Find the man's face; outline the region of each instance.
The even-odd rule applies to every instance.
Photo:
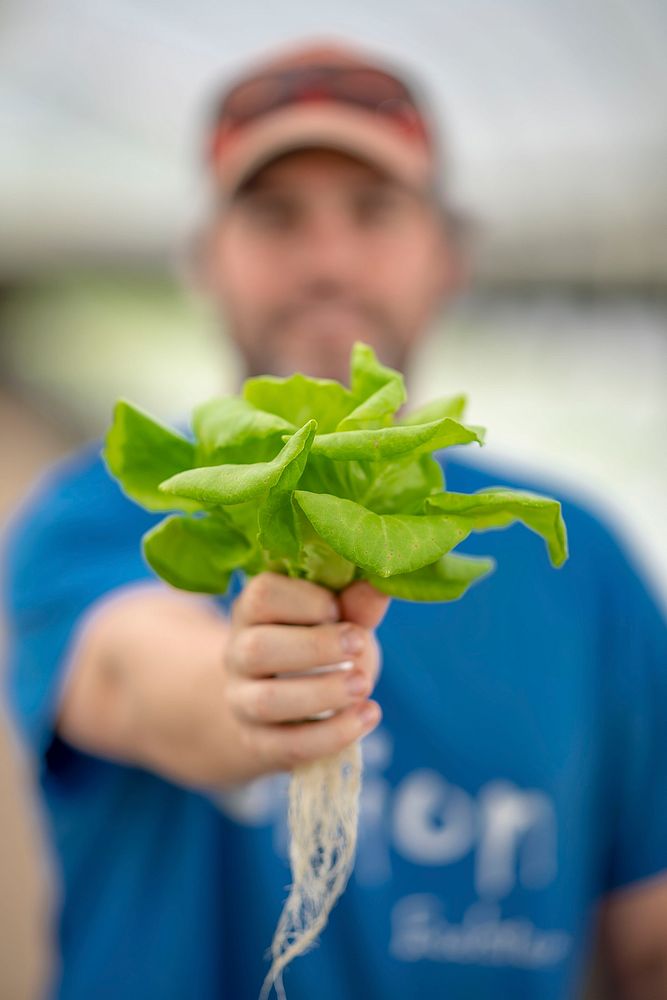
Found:
[[[211,228],[205,254],[205,285],[224,316],[229,333],[243,355],[248,375],[268,372],[283,376],[299,370],[313,376],[346,379],[351,346],[357,339],[371,344],[385,363],[403,369],[412,348],[425,332],[438,307],[457,282],[455,259],[433,202],[384,175],[373,167],[342,153],[319,149],[292,152],[266,165],[223,211]]]

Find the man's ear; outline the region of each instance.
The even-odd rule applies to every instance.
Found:
[[[220,280],[219,255],[216,249],[215,241],[219,238],[221,224],[219,220],[213,225],[204,220],[195,223],[184,238],[178,252],[175,269],[180,280],[188,292],[194,296],[206,300],[215,299],[219,293]]]
[[[199,225],[189,233],[185,239],[179,256],[178,269],[181,280],[189,291],[196,296],[209,297],[212,287],[212,265],[213,257],[211,245],[212,235],[211,230],[204,225]]]
[[[470,281],[470,261],[464,247],[450,239],[444,251],[444,258],[442,280],[442,294],[445,299],[456,297],[467,289]]]

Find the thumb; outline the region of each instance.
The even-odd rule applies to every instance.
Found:
[[[388,608],[390,598],[376,590],[368,581],[360,580],[354,582],[342,591],[338,596],[342,620],[353,622],[369,629],[376,629],[382,620]]]

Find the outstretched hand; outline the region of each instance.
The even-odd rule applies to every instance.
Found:
[[[369,699],[380,670],[380,650],[373,632],[386,612],[389,600],[364,581],[355,582],[336,597],[327,589],[310,582],[266,572],[252,579],[234,604],[225,660],[227,697],[247,754],[254,758],[259,773],[287,769],[338,752],[376,726],[382,716],[378,704]],[[333,711],[333,715],[313,721],[313,716]]]

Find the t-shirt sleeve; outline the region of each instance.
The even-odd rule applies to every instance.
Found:
[[[55,720],[68,650],[83,615],[98,598],[124,585],[156,578],[141,556],[141,535],[159,520],[124,496],[99,457],[99,447],[92,447],[54,468],[40,483],[8,529],[4,554],[4,608],[8,633],[7,698],[11,714],[24,743],[43,761],[53,739]]]
[[[611,819],[606,888],[610,892],[667,870],[667,621],[657,597],[625,547],[611,534],[602,532],[597,564],[601,580],[599,618],[601,629],[602,673],[610,703],[608,709],[609,752],[606,779],[609,795]]]

